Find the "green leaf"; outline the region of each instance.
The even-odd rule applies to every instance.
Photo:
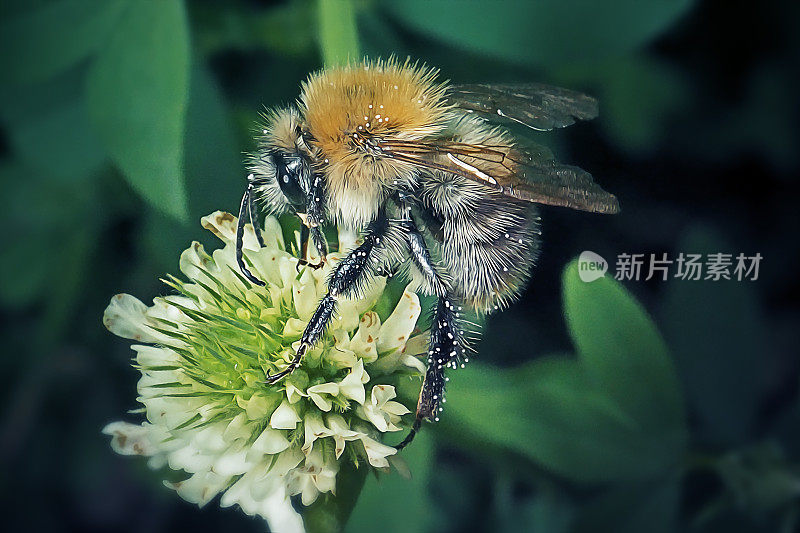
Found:
[[[0,69],[6,84],[28,84],[45,80],[62,72],[94,53],[107,37],[127,4],[128,0],[108,0],[101,2],[94,0],[60,0],[20,13],[0,23],[0,50],[4,51],[0,56]]]
[[[674,467],[685,451],[686,431],[682,400],[677,380],[664,344],[647,315],[626,291],[614,281],[603,278],[591,283],[580,282],[574,262],[564,272],[564,299],[569,324],[579,355],[577,360],[560,357],[546,357],[513,369],[502,370],[474,365],[453,374],[447,397],[447,416],[443,417],[443,428],[460,436],[455,440],[488,449],[499,447],[530,459],[552,471],[575,481],[591,483],[613,481],[649,479],[660,476]]]
[[[382,4],[391,15],[413,29],[440,40],[475,52],[517,63],[540,66],[556,66],[566,62],[591,62],[624,54],[648,42],[666,29],[693,4],[692,0],[659,0],[644,2],[633,0],[619,0],[612,2],[594,2],[555,0],[496,0],[492,2],[453,0],[407,0],[403,2],[385,0]]]
[[[90,115],[110,154],[134,189],[157,208],[181,221],[187,218],[187,205],[183,173],[184,125],[188,96],[190,54],[188,25],[183,4],[177,0],[165,0],[157,2],[139,2],[132,4],[120,19],[106,48],[99,53],[89,74],[87,89]]]
[[[225,101],[216,81],[206,67],[196,64],[192,71],[190,86],[190,99],[186,116],[185,153],[188,201],[192,218],[198,218],[219,209],[226,209],[230,211],[236,209],[245,185],[241,151],[236,141],[235,134]]]
[[[646,312],[621,285],[608,277],[603,277],[587,284],[579,278],[577,261],[573,261],[565,270],[563,277],[563,295],[567,322],[581,361],[588,377],[596,387],[619,405],[643,430],[657,432],[679,445],[685,437],[685,415],[680,386],[666,345]]]
[[[382,533],[403,533],[409,531],[430,531],[432,515],[431,499],[428,493],[434,457],[434,447],[432,439],[426,432],[421,432],[411,444],[399,454],[407,463],[412,476],[410,480],[404,478],[394,471],[389,474],[378,477],[370,477],[367,481],[353,513],[347,525],[347,531],[357,532],[374,530],[379,523]]]
[[[351,0],[318,0],[318,10],[319,42],[324,64],[329,67],[345,64],[360,58],[359,42],[355,16],[355,10]]]
[[[607,397],[593,389],[587,377],[575,360],[548,357],[506,371],[476,364],[453,373],[447,395],[446,413],[441,424],[456,435],[455,442],[473,448],[486,448],[483,443],[516,453],[540,464],[549,470],[576,481],[589,483],[646,476],[656,469],[639,448],[636,425]]]
[[[4,91],[0,98],[0,119],[5,127],[10,145],[16,157],[29,166],[31,171],[38,172],[46,182],[65,182],[73,184],[93,177],[106,161],[106,153],[90,124],[88,114],[82,80],[75,76],[60,76],[53,82],[25,88],[20,87]]]

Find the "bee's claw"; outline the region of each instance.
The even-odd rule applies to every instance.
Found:
[[[312,263],[305,259],[299,259],[295,269],[299,272],[301,266],[307,266],[315,270],[322,268],[325,264],[326,260],[324,257],[317,263]]]
[[[270,385],[274,384],[284,377],[290,374],[298,367],[303,356],[310,346],[308,343],[302,343],[299,347],[292,362],[283,370],[273,375],[272,376],[268,370],[266,373],[266,377],[265,382]]]

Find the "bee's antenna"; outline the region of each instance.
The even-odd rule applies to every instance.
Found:
[[[252,274],[244,263],[243,250],[244,229],[246,217],[250,218],[252,215],[251,195],[252,183],[249,183],[242,199],[240,206],[236,236],[236,261],[241,271],[248,280],[259,286],[264,286],[265,283]]]
[[[417,416],[409,433],[402,442],[395,446],[395,449],[399,451],[406,447],[406,446],[412,442],[415,436],[418,432],[421,426],[422,421],[422,417]]]

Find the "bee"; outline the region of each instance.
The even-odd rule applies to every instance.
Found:
[[[303,83],[297,104],[268,114],[255,151],[249,157],[247,187],[240,205],[236,253],[240,270],[253,284],[264,284],[245,264],[242,247],[245,222],[250,220],[260,240],[258,208],[270,214],[295,213],[301,220],[303,251],[310,239],[322,259],[309,267],[321,267],[329,250],[321,227],[328,222],[360,232],[363,240],[337,264],[328,281],[328,291],[305,328],[293,361],[283,370],[266,378],[272,384],[300,366],[303,355],[322,337],[340,299],[357,297],[374,277],[400,264],[418,292],[438,297],[432,313],[427,365],[412,431],[396,448],[401,449],[411,441],[424,420],[436,421],[444,399],[445,369],[457,366],[465,356],[463,307],[481,314],[500,310],[516,299],[526,284],[539,249],[540,233],[536,203],[599,213],[617,213],[618,200],[595,183],[588,171],[557,162],[548,149],[512,135],[504,126],[516,124],[541,131],[564,127],[597,116],[597,100],[574,91],[538,84],[510,85],[453,85],[437,81],[438,70],[392,59],[363,62],[315,72]]]

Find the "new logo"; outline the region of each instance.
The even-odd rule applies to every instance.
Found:
[[[603,257],[596,253],[588,250],[581,253],[578,260],[578,266],[579,276],[581,280],[588,283],[596,280],[604,276],[608,269],[608,263]]]

